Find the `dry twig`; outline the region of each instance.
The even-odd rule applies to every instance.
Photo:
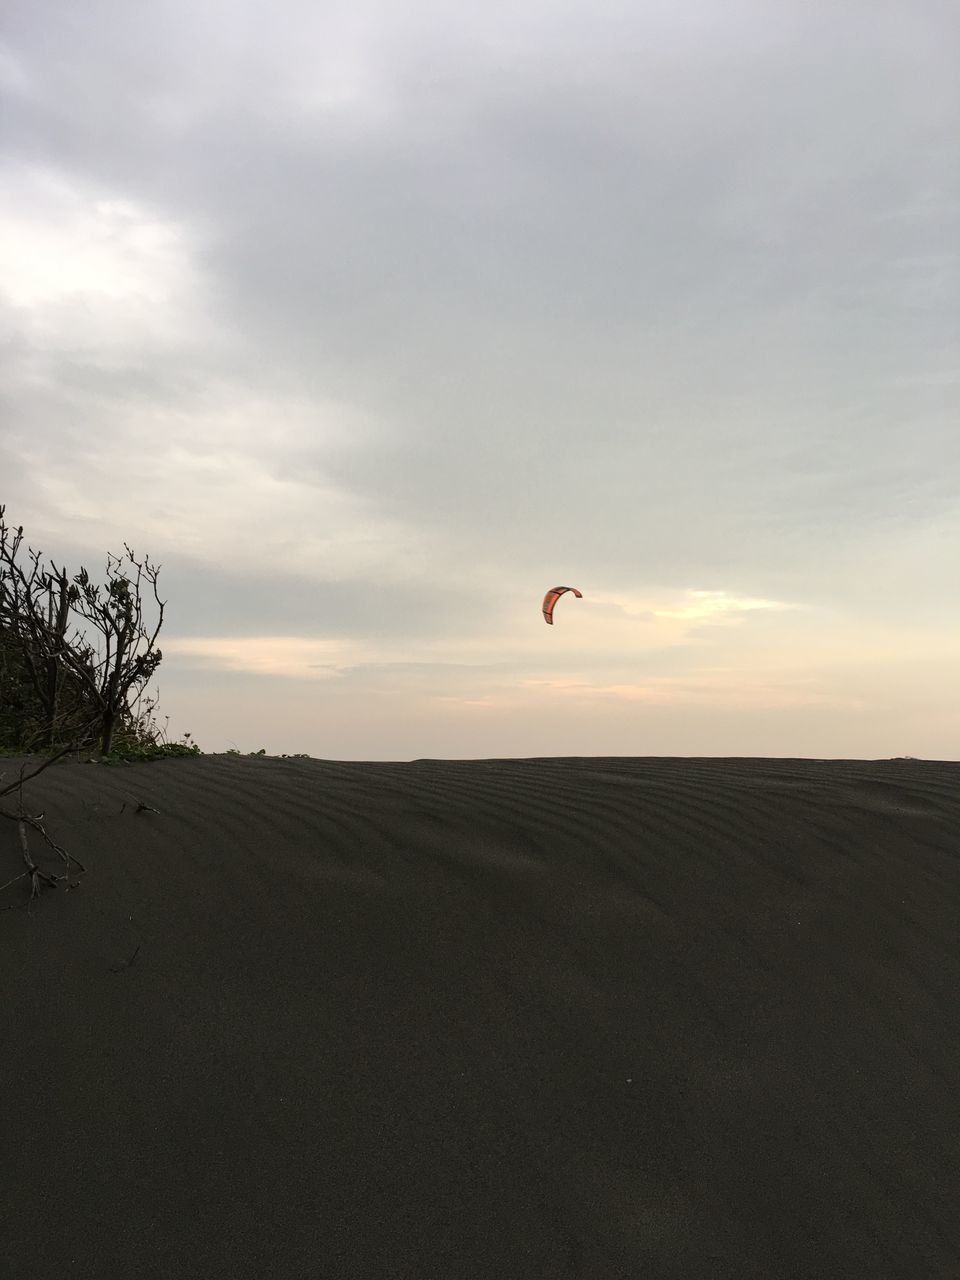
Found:
[[[4,889],[17,882],[26,875],[30,877],[31,890],[27,905],[40,895],[41,885],[55,888],[59,882],[67,880],[71,861],[84,873],[85,867],[81,862],[50,838],[42,823],[43,814],[29,815],[24,811],[22,791],[23,782],[35,777],[59,757],[54,756],[25,778],[24,773],[25,765],[21,764],[19,780],[0,791],[0,796],[10,794],[15,788],[18,793],[17,813],[12,813],[0,807],[0,816],[16,822],[22,857],[27,870],[0,887]],[[67,869],[59,876],[42,871],[33,859],[29,849],[27,837],[27,826],[38,832],[45,841],[62,859]]]
[[[142,944],[138,944],[132,955],[118,965],[110,967],[110,971],[114,973],[118,973],[133,965],[140,950]]]

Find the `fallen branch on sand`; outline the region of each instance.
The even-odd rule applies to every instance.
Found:
[[[71,884],[68,879],[70,863],[75,864],[83,873],[86,869],[80,861],[52,840],[43,825],[43,814],[29,815],[24,810],[22,793],[23,783],[32,779],[72,749],[68,746],[45,761],[30,774],[24,775],[25,766],[21,765],[18,781],[0,789],[0,798],[16,791],[18,795],[17,812],[12,812],[0,807],[0,816],[17,823],[22,857],[27,869],[0,886],[0,892],[29,876],[31,889],[27,907],[40,895],[42,887],[55,888],[61,881],[67,881],[66,890],[78,887],[77,881]],[[35,830],[62,859],[67,868],[60,876],[43,871],[34,860],[30,852],[27,837],[27,826]],[[128,797],[130,803],[136,805],[135,813],[148,812],[160,815],[159,810],[133,797]],[[128,801],[124,801],[119,812],[124,813]]]
[[[141,800],[136,802],[136,806],[135,813],[146,812],[156,813],[159,817],[160,811]],[[120,813],[122,814],[125,810],[128,802],[124,801],[121,807]],[[130,802],[133,803],[132,797]]]
[[[17,812],[12,813],[0,806],[0,816],[16,822],[22,856],[26,870],[0,887],[0,892],[26,876],[30,878],[31,891],[27,906],[39,895],[42,886],[54,888],[61,882],[68,879],[70,863],[74,863],[83,873],[86,869],[80,861],[57,844],[46,831],[42,822],[44,815],[29,815],[24,810],[22,793],[23,783],[35,777],[69,750],[66,748],[48,759],[30,774],[24,776],[25,765],[21,765],[18,781],[0,789],[0,798],[17,790],[18,797]],[[30,853],[27,837],[27,826],[39,833],[46,842],[62,859],[67,869],[59,876],[41,870]],[[68,883],[67,888],[77,887]]]
[[[110,967],[110,972],[115,973],[121,972],[133,965],[140,950],[142,944],[138,944],[131,956],[118,965]]]

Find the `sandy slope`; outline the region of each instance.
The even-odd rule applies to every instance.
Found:
[[[28,913],[24,880],[0,894],[0,961],[2,1120],[0,1250],[9,1280],[340,1277],[402,1280],[612,1280],[630,1277],[863,1277],[912,1280],[960,1273],[960,764],[939,762],[592,758],[374,764],[213,756],[118,768],[56,765],[24,789],[28,806],[88,868],[73,891],[47,891]],[[0,884],[20,870],[15,826],[0,819]]]

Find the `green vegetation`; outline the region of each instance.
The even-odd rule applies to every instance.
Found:
[[[182,742],[168,743],[155,718],[156,699],[141,702],[145,686],[160,664],[162,653],[155,645],[162,623],[165,604],[156,592],[159,567],[137,559],[125,543],[130,568],[122,573],[120,558],[108,555],[106,588],[94,586],[85,567],[71,578],[63,568],[42,568],[39,553],[28,548],[30,567],[27,571],[18,560],[23,537],[22,525],[14,530],[4,522],[5,507],[0,503],[0,757],[46,754],[60,763],[68,759],[108,765],[122,765],[204,754],[187,732]],[[83,634],[67,635],[72,613],[91,626],[105,644],[105,658],[95,653]],[[141,582],[150,583],[160,617],[151,635],[144,626]],[[247,757],[267,757],[263,747]],[[310,758],[304,752],[278,758]],[[234,747],[227,755],[244,754]]]
[[[146,741],[147,742],[114,745],[109,753],[104,754],[91,750],[72,750],[63,755],[54,763],[61,764],[73,759],[86,763],[117,765],[149,762],[167,758],[200,756],[214,754],[203,752],[196,743],[180,742],[171,743]],[[264,747],[244,754],[237,749],[228,749],[224,755],[240,758],[291,759],[311,759],[309,753],[283,753],[279,756],[268,756]],[[32,753],[10,746],[0,746],[0,759],[18,757]]]
[[[86,762],[111,765],[147,762],[172,757],[211,754],[202,752],[196,743],[177,742],[179,743],[149,743],[141,746],[136,745],[113,748],[109,754],[88,757]],[[279,757],[267,757],[264,747],[255,752],[243,753],[235,749],[230,749],[224,754],[241,758],[244,754],[250,758],[310,759],[309,755],[305,753],[283,754]]]
[[[137,559],[128,545],[124,544],[129,567],[118,557],[107,555],[107,581],[104,588],[92,583],[85,567],[71,578],[64,568],[41,566],[40,554],[27,547],[29,566],[21,564],[22,525],[13,530],[4,520],[5,507],[0,503],[0,745],[28,753],[41,748],[52,753],[64,745],[79,749],[97,744],[105,757],[117,747],[145,746],[158,740],[149,703],[143,713],[137,712],[145,686],[163,659],[156,641],[163,623],[164,604],[157,591],[158,567]],[[148,582],[160,613],[152,634],[144,625],[144,599],[141,587]],[[68,634],[72,618],[77,617],[85,625]],[[88,640],[91,633],[97,637],[96,651]]]

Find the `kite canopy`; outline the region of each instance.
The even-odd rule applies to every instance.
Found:
[[[544,597],[542,607],[544,619],[549,625],[553,625],[553,610],[557,601],[563,593],[571,592],[578,598],[582,598],[582,594],[577,588],[565,586],[557,586],[549,590]]]

